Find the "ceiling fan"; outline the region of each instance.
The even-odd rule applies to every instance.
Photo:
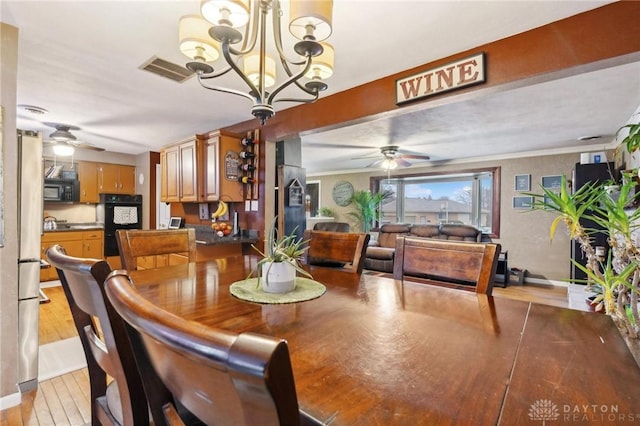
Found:
[[[423,161],[431,159],[428,155],[400,149],[397,145],[389,145],[380,147],[380,153],[382,154],[382,158],[380,158],[367,165],[366,167],[371,167],[380,166],[385,169],[396,169],[399,165],[405,167],[411,166],[411,162],[407,161],[407,159]],[[360,157],[355,159],[369,158],[370,156],[366,157]]]
[[[58,155],[71,155],[74,148],[78,148],[89,149],[97,151],[104,151],[104,148],[97,147],[89,143],[85,143],[78,141],[76,136],[71,133],[71,130],[80,130],[79,127],[70,125],[48,122],[42,124],[44,124],[55,129],[56,130],[49,135],[50,140],[44,140],[44,144],[54,145],[54,151]]]

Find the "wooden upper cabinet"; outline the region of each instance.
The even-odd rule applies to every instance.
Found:
[[[220,197],[219,176],[219,136],[215,136],[208,139],[205,144],[205,162],[204,197],[204,201],[218,201]]]
[[[179,175],[180,179],[180,202],[195,202],[199,201],[198,184],[198,157],[199,159],[198,150],[198,141],[194,139],[179,145],[179,157],[180,171]]]
[[[219,132],[215,132],[207,135],[191,138],[180,143],[166,148],[160,151],[161,173],[161,202],[203,202],[223,200],[230,202],[238,202],[243,201],[243,185],[237,180],[241,173],[238,169],[240,162],[236,160],[242,148],[239,137]]]
[[[222,200],[230,202],[240,202],[244,200],[244,192],[242,183],[237,180],[242,176],[242,172],[239,168],[241,164],[239,157],[239,152],[242,151],[241,138],[235,135],[229,134],[222,132],[215,132],[209,134],[205,141],[204,176],[204,201],[213,201]]]
[[[99,193],[136,194],[136,185],[135,166],[117,164],[101,163],[86,161],[81,161],[78,165],[78,176],[80,188],[79,202],[84,203],[99,203],[100,199]]]
[[[179,202],[180,200],[179,185],[179,155],[178,146],[174,146],[161,151],[161,201],[166,202]]]
[[[136,170],[135,166],[120,165],[119,170],[119,183],[120,187],[119,189],[120,193],[127,194],[136,194]]]
[[[182,143],[161,150],[161,201],[166,202],[194,202],[199,200],[198,193],[199,184],[198,165],[198,149],[199,145],[197,139],[191,139]]]
[[[99,164],[94,162],[83,162],[78,163],[78,175],[80,192],[79,199],[80,203],[99,203],[98,176],[98,170]]]
[[[131,194],[135,194],[135,167],[124,165],[103,163],[98,166],[98,188],[100,193]]]

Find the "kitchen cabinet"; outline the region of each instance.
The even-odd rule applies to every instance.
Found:
[[[41,258],[46,260],[46,250],[50,247],[56,244],[60,244],[68,255],[75,257],[103,259],[103,249],[104,231],[100,230],[86,230],[84,231],[77,231],[45,232],[41,239]],[[40,270],[40,281],[49,281],[58,279],[57,271],[54,267]]]
[[[83,253],[82,257],[86,258],[103,259],[104,237],[104,231],[100,230],[93,230],[89,231],[82,231]]]
[[[198,162],[201,155],[198,154],[201,144],[199,140],[193,138],[170,147],[161,150],[161,201],[166,202],[195,202],[200,200],[199,194],[200,182],[199,174],[200,168]]]
[[[82,203],[99,203],[98,178],[98,173],[99,163],[83,161],[78,163],[78,175],[80,191],[79,200]]]
[[[243,184],[239,181],[242,175],[239,153],[242,149],[239,137],[219,131],[208,134],[204,144],[204,191],[202,201],[214,201],[223,200],[229,202],[240,202],[244,200]]]
[[[135,178],[135,166],[85,161],[81,161],[78,165],[78,176],[80,189],[79,202],[84,203],[99,203],[99,193],[136,194]]]
[[[239,152],[242,148],[239,137],[218,131],[206,135],[188,139],[177,144],[161,149],[161,202],[206,202],[223,200],[229,202],[239,202],[244,200],[243,184],[238,180],[241,176]]]
[[[178,147],[174,146],[160,151],[161,177],[161,201],[166,202],[180,202],[179,187],[179,156]]]
[[[98,166],[98,192],[101,193],[128,194],[135,194],[135,167],[133,166],[105,163],[103,163]]]
[[[199,170],[198,163],[198,148],[201,143],[195,139],[179,145],[180,173],[179,172],[180,182],[180,198],[181,202],[194,202],[199,201],[198,192],[198,174]]]

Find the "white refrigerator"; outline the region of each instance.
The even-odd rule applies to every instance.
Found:
[[[41,265],[40,256],[41,237],[43,230],[43,173],[42,142],[41,135],[35,132],[25,131],[18,131],[18,146],[19,160],[18,183],[19,187],[18,196],[18,225],[19,229],[18,242],[19,249],[18,254],[18,331],[19,343],[18,374],[20,389],[25,391],[37,386],[38,370],[40,269]]]

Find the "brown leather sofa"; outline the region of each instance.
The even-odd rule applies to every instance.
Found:
[[[319,222],[314,225],[313,230],[318,231],[341,232],[350,232],[350,225],[345,222],[336,222],[330,221],[332,222]]]
[[[381,226],[377,240],[371,240],[366,251],[364,269],[393,273],[396,242],[396,237],[409,235],[418,237],[451,240],[456,241],[480,242],[482,238],[482,232],[473,226],[461,224],[386,224]]]

